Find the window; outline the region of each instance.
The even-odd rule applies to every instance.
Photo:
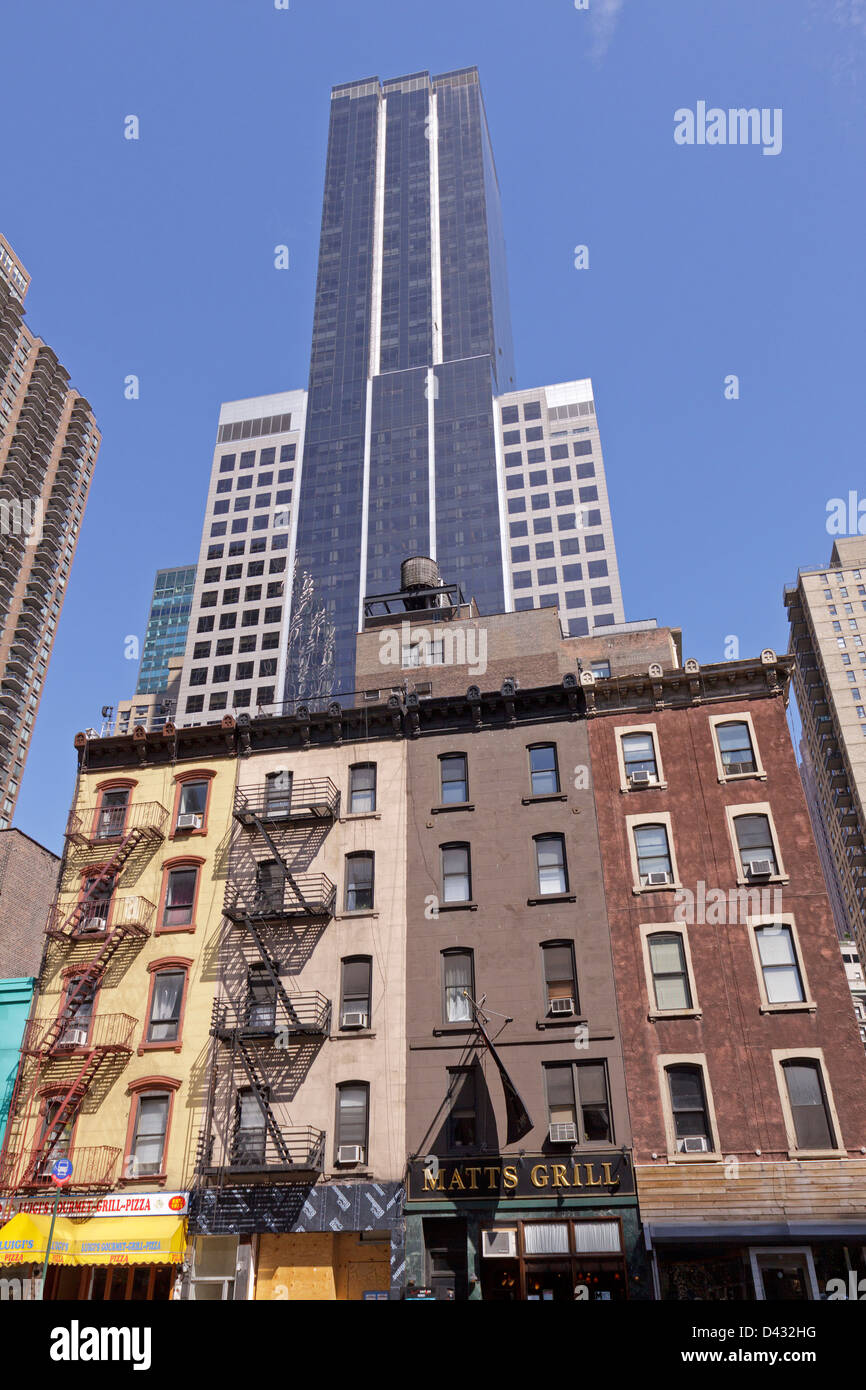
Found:
[[[193,912],[195,900],[198,870],[194,866],[170,869],[167,875],[162,924],[165,928],[191,925],[193,921]]]
[[[266,1160],[266,1146],[267,1132],[264,1111],[253,1089],[246,1088],[238,1091],[235,1120],[235,1127],[232,1142],[231,1160],[232,1166],[252,1168],[262,1166]],[[270,1093],[265,1089],[265,1100]]]
[[[634,827],[634,837],[638,876],[641,886],[650,886],[670,884],[673,878],[667,827],[663,824],[642,824]]]
[[[373,910],[374,892],[374,857],[372,853],[364,852],[346,856],[346,889],[345,908],[346,912],[363,911]]]
[[[751,774],[758,770],[748,724],[742,720],[716,724],[715,729],[722,766],[725,777]]]
[[[162,1173],[171,1096],[167,1094],[144,1094],[137,1097],[132,1141],[127,1162],[127,1177],[153,1176]]]
[[[467,756],[463,753],[440,756],[441,799],[442,805],[468,803],[468,783]]]
[[[534,836],[539,895],[563,894],[568,892],[568,882],[564,842],[564,837],[558,834]]]
[[[147,1043],[175,1043],[179,1037],[181,1009],[186,979],[186,972],[182,970],[155,971],[152,990],[150,1013],[146,1037]]]
[[[286,875],[283,866],[276,860],[262,860],[257,863],[256,870],[255,911],[266,914],[278,914],[282,911],[285,893]]]
[[[546,744],[529,748],[531,792],[532,796],[553,795],[560,793],[556,748],[555,744]]]
[[[110,902],[114,887],[114,878],[100,882],[94,874],[86,878],[83,885],[83,901],[79,902],[79,916],[75,932],[76,936],[107,931],[110,908]]]
[[[551,1142],[613,1142],[605,1062],[573,1063],[544,1066]]]
[[[442,952],[443,1006],[443,1016],[445,1023],[472,1023],[473,1013],[470,1000],[474,998],[474,981],[473,954],[471,950],[453,949]]]
[[[764,874],[778,874],[778,868],[769,816],[762,814],[737,815],[733,820],[743,873],[749,877],[757,877]]]
[[[273,1032],[276,1021],[276,989],[274,980],[264,963],[257,962],[249,966],[247,977],[246,1024],[248,1028],[263,1032]]]
[[[468,844],[455,844],[441,846],[442,876],[442,896],[445,903],[463,903],[471,901],[470,850]]]
[[[71,997],[75,994],[75,1013],[58,1039],[57,1046],[85,1046],[88,1040],[95,999],[99,982],[87,980],[85,976],[77,975],[68,979],[64,999],[64,1008],[69,1002]]]
[[[683,935],[678,932],[653,932],[647,942],[655,1009],[661,1012],[689,1010],[693,1009],[693,998],[690,984]]]
[[[714,1151],[714,1144],[712,1138],[702,1068],[694,1065],[674,1065],[666,1068],[666,1072],[676,1149],[678,1153]]]
[[[609,661],[593,661],[591,664],[592,673],[596,679],[607,678],[611,677],[611,667]]]
[[[58,1124],[57,1117],[62,1105],[62,1098],[46,1098],[42,1118],[42,1129],[40,1137],[40,1145],[49,1136],[48,1142],[44,1149],[45,1157],[40,1163],[37,1176],[45,1178],[49,1177],[53,1163],[58,1158],[67,1156],[69,1152],[74,1124],[74,1117],[67,1112],[67,1118]]]
[[[448,1145],[451,1150],[473,1148],[479,1143],[477,1104],[477,1069],[472,1067],[449,1069],[451,1104],[448,1119]]]
[[[766,999],[768,1004],[797,1003],[806,1001],[804,989],[791,927],[783,924],[771,924],[757,928],[755,934]]]
[[[376,765],[372,763],[354,765],[349,771],[349,808],[350,814],[359,814],[376,812]]]
[[[336,1146],[338,1162],[365,1161],[368,1139],[369,1085],[364,1082],[347,1082],[337,1086]],[[360,1160],[354,1160],[350,1155],[353,1148],[360,1149]]]
[[[554,943],[545,943],[542,947],[542,956],[546,1001],[546,1010],[549,1015],[573,1014],[578,1012],[578,1002],[573,942]]]
[[[266,817],[279,819],[287,817],[290,813],[292,793],[292,773],[285,769],[281,769],[267,774],[265,778],[265,798],[264,807]]]
[[[124,787],[103,790],[100,801],[95,834],[97,840],[121,837],[124,828],[130,795],[130,788]]]
[[[189,781],[181,784],[177,812],[176,829],[203,829],[208,797],[209,781]]]
[[[342,967],[340,1028],[369,1027],[371,1005],[372,961],[370,957],[361,956],[343,959]]]
[[[782,1067],[793,1124],[797,1149],[814,1150],[835,1149],[836,1143],[825,1092],[820,1062],[816,1059],[800,1058],[782,1062]]]
[[[644,730],[621,735],[621,745],[625,782],[630,786],[652,783],[658,784],[659,779],[658,768],[656,758],[654,736],[650,730]]]

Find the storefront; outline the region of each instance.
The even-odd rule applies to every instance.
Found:
[[[172,1298],[186,1250],[187,1193],[153,1193],[149,1194],[119,1194],[101,1198],[70,1195],[61,1198],[52,1233],[53,1199],[35,1199],[18,1202],[19,1210],[0,1230],[0,1261],[10,1267],[7,1276],[25,1280],[13,1296],[31,1297],[41,1272],[51,1232],[51,1242],[44,1294],[46,1300],[104,1301],[166,1301]]]
[[[852,1270],[859,1280],[866,1272],[866,1226],[838,1232],[836,1239],[828,1239],[832,1230],[813,1226],[736,1226],[689,1229],[665,1223],[647,1223],[646,1242],[651,1246],[658,1297],[666,1301],[818,1301],[825,1298],[831,1281],[838,1280],[846,1287]]]
[[[429,1287],[443,1300],[599,1302],[651,1297],[651,1282],[642,1247],[631,1161],[627,1154],[605,1151],[554,1162],[549,1155],[492,1156],[472,1162],[411,1163],[406,1211],[407,1273],[410,1286]]]
[[[404,1266],[403,1187],[397,1182],[361,1182],[216,1189],[206,1189],[194,1194],[190,1223],[191,1251],[189,1274],[184,1283],[182,1296],[196,1301],[242,1299],[265,1301],[362,1301],[373,1295],[391,1297],[402,1288]]]

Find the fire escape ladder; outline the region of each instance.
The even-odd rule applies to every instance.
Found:
[[[283,1163],[289,1167],[292,1163],[292,1158],[281,1131],[273,1114],[269,1101],[266,1087],[259,1075],[248,1046],[241,1038],[237,1036],[236,1041],[238,1055],[249,1080],[251,1088],[262,1113],[265,1123]]]
[[[290,1022],[293,1026],[299,1026],[299,1020],[288,994],[283,985],[278,971],[277,964],[267,947],[261,933],[248,914],[245,918],[248,931],[252,937],[273,984],[276,996],[282,1004]]]
[[[304,909],[309,912],[313,910],[310,904],[305,899],[297,882],[292,875],[286,862],[273,839],[266,828],[261,818],[254,810],[250,809],[249,814],[250,818],[255,824],[281,868],[299,903],[303,905]]]
[[[123,866],[146,833],[141,829],[134,826],[125,837],[110,860],[95,875],[82,896],[57,930],[56,935],[70,936],[78,925],[87,907],[94,901],[99,890],[108,881],[116,879]]]
[[[25,1169],[20,1185],[25,1186],[33,1181],[43,1160],[56,1140],[52,1138],[63,1130],[74,1114],[83,1099],[92,1080],[102,1061],[102,1054],[97,1051],[90,1051],[84,1059],[80,1068],[53,1117],[50,1128],[46,1129],[32,1153],[30,1160]]]

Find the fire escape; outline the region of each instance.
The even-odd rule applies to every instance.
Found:
[[[212,1051],[207,1111],[198,1151],[198,1172],[202,1178],[223,1180],[241,1175],[314,1175],[324,1168],[325,1132],[288,1121],[285,1109],[330,1029],[331,1002],[319,992],[296,992],[286,988],[282,976],[307,955],[335,911],[336,887],[326,875],[299,871],[296,865],[309,862],[339,813],[339,790],[329,778],[299,781],[286,777],[282,787],[271,784],[236,791],[224,910],[229,926],[227,943],[244,969],[224,971],[226,998],[215,1001],[211,1025]]]
[[[70,878],[84,877],[85,889],[73,906],[61,888],[45,932],[67,963],[68,984],[61,1009],[55,1017],[34,1014],[28,1019],[0,1165],[0,1192],[37,1190],[49,1184],[53,1160],[68,1155],[74,1163],[72,1189],[110,1188],[122,1150],[108,1146],[69,1147],[73,1127],[85,1099],[102,1082],[110,1084],[131,1053],[136,1019],[126,1014],[91,1014],[93,996],[118,952],[149,937],[156,906],[141,895],[122,892],[123,870],[137,871],[163,837],[168,811],[158,803],[140,803],[106,809],[89,807],[72,813],[65,831],[67,843],[65,870]]]

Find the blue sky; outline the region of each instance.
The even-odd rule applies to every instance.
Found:
[[[742,656],[788,645],[781,587],[798,569],[828,559],[827,500],[865,486],[859,418],[864,352],[866,0],[730,0],[719,6],[684,0],[564,0],[437,0],[295,0],[283,11],[270,0],[150,0],[140,3],[10,0],[4,9],[3,172],[0,225],[32,275],[27,322],[53,346],[96,411],[104,438],[15,818],[20,828],[57,850],[74,782],[73,735],[134,689],[136,665],[123,657],[126,635],[142,635],[156,567],[195,561],[219,402],[306,385],[331,84],[359,78],[479,65],[502,191],[519,387],[593,376],[627,615],[684,627],[686,653],[706,662],[724,658],[726,636],[737,636]],[[677,146],[673,112],[697,105],[783,109],[783,151],[773,157],[752,146]],[[274,270],[274,246],[289,245],[291,269]],[[124,377],[140,376],[140,400],[124,400]],[[140,140],[123,139],[124,117],[139,116]],[[589,270],[574,269],[575,245],[589,246]],[[739,400],[725,400],[725,376],[739,376]]]

